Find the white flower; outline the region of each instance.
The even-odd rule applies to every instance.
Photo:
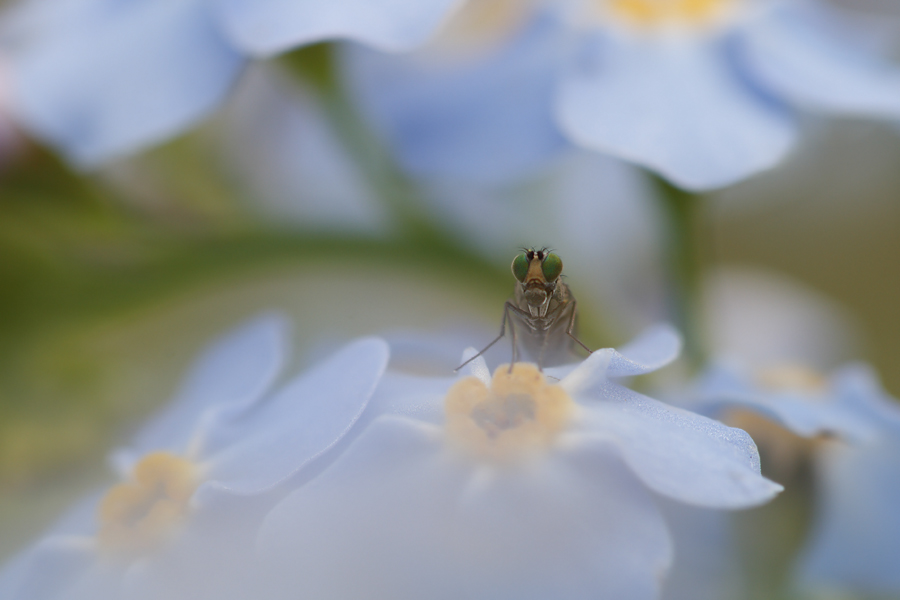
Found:
[[[392,51],[412,47],[427,39],[460,0],[139,0],[123,2],[110,0],[24,0],[6,20],[6,38],[11,39],[16,117],[34,134],[61,149],[74,163],[90,167],[174,136],[210,112],[224,98],[251,57],[270,56],[290,48],[335,38],[354,40]]]
[[[793,0],[471,0],[454,28],[423,52],[395,57],[356,47],[348,47],[347,66],[354,89],[371,121],[382,131],[407,170],[427,176],[518,178],[565,151],[568,143],[617,156],[657,171],[682,189],[705,190],[729,185],[779,164],[794,144],[800,130],[799,112],[870,117],[892,120],[900,118],[900,71],[859,44],[850,43],[824,2]]]
[[[609,380],[656,370],[674,358],[681,342],[669,328],[649,332],[621,353],[608,349],[597,351],[575,368],[548,369],[546,375],[527,363],[499,367],[492,379],[483,360],[473,361],[472,377],[460,379],[419,378],[388,373],[381,383],[354,440],[320,476],[292,493],[268,515],[260,531],[258,546],[270,597],[431,599],[486,598],[497,599],[654,598],[672,558],[667,527],[652,498],[654,492],[687,503],[720,508],[741,508],[765,502],[782,488],[760,476],[756,447],[745,433],[643,396]]]
[[[285,326],[281,319],[267,317],[254,321],[211,348],[197,364],[172,406],[139,433],[129,448],[116,454],[113,461],[121,472],[122,482],[86,501],[36,545],[12,561],[0,577],[0,597],[10,600],[184,598],[245,598],[255,579],[250,540],[270,494],[287,484],[304,467],[332,447],[350,429],[367,404],[387,363],[388,347],[379,339],[360,339],[273,393],[269,391],[284,363],[286,346]]]

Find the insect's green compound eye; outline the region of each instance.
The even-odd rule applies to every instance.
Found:
[[[563,266],[562,262],[559,256],[551,253],[547,255],[542,264],[542,271],[545,278],[548,282],[555,281],[561,274]]]
[[[518,281],[524,282],[526,276],[528,271],[529,261],[525,254],[523,253],[517,256],[513,261],[511,267],[513,274]]]

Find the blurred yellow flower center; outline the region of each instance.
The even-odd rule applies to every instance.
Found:
[[[116,552],[142,552],[150,550],[166,539],[188,511],[188,502],[197,487],[197,477],[195,464],[167,452],[155,452],[147,455],[136,464],[133,471],[133,480],[112,487],[102,499],[99,506],[99,527],[98,540],[103,548]]]
[[[548,384],[543,374],[532,364],[516,363],[510,373],[508,365],[500,366],[495,372],[490,388],[477,378],[471,377],[459,381],[449,391],[445,400],[445,410],[448,441],[467,454],[483,459],[501,461],[518,458],[544,449],[551,445],[566,425],[574,409],[574,402],[560,386]]]
[[[433,46],[439,50],[452,50],[453,53],[476,54],[503,41],[520,29],[529,15],[529,0],[474,0],[464,4],[447,23],[433,41]]]
[[[780,365],[758,370],[756,374],[756,380],[759,385],[774,391],[821,392],[827,387],[827,381],[821,374],[807,367],[796,365]]]
[[[635,25],[651,27],[670,24],[705,25],[720,18],[734,6],[736,0],[598,0],[602,2],[611,16],[631,23]]]

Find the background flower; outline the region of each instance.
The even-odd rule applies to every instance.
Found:
[[[683,189],[704,190],[725,186],[777,165],[791,149],[799,133],[798,111],[898,119],[900,71],[825,24],[827,9],[813,2],[776,2],[748,3],[722,0],[693,10],[677,2],[571,2],[561,11],[554,2],[511,4],[495,1],[495,13],[471,5],[472,13],[486,12],[505,24],[488,29],[497,39],[474,58],[464,36],[456,43],[438,41],[415,55],[396,57],[353,46],[345,54],[348,77],[365,113],[411,171],[424,176],[515,177],[564,151],[561,136],[579,146],[617,156],[654,170]],[[464,24],[474,27],[479,17],[460,17]]]
[[[395,49],[411,46],[425,39],[453,6],[456,0],[433,0],[429,2],[340,2],[245,2],[241,0],[133,2],[125,3],[108,0],[23,1],[6,24],[6,38],[10,49],[15,117],[37,137],[59,148],[76,164],[88,167],[166,140],[195,123],[219,104],[234,84],[249,57],[267,55],[330,38],[347,38]]]
[[[246,597],[257,584],[249,541],[260,516],[259,500],[333,446],[352,426],[367,403],[387,363],[387,344],[374,338],[358,341],[272,394],[268,391],[285,360],[286,342],[283,321],[265,317],[246,326],[211,348],[202,358],[173,405],[144,428],[127,449],[118,451],[112,459],[124,482],[88,499],[44,538],[8,566],[0,579],[0,589],[11,598],[67,598]]]

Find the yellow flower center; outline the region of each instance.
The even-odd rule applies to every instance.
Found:
[[[481,53],[508,39],[523,26],[529,16],[532,2],[528,0],[471,0],[463,5],[444,26],[432,42],[431,50],[443,55],[449,54],[457,56],[477,56]]]
[[[707,25],[719,20],[734,8],[737,0],[594,0],[602,3],[602,10],[614,18],[642,27],[658,27],[668,25]]]
[[[538,452],[550,446],[565,427],[575,407],[574,402],[560,386],[548,384],[545,377],[533,364],[516,363],[510,373],[508,364],[501,366],[495,371],[490,388],[477,378],[471,377],[458,381],[449,391],[445,400],[445,411],[448,442],[465,453],[477,458],[503,462]]]
[[[813,393],[824,391],[827,386],[827,381],[821,374],[807,367],[796,365],[781,365],[762,369],[756,372],[756,380],[759,385],[774,391],[793,391]]]
[[[166,539],[188,511],[188,502],[197,487],[197,475],[195,465],[189,461],[166,452],[155,452],[145,456],[134,467],[132,481],[113,486],[100,501],[98,517],[100,524],[98,539],[102,548],[116,552],[143,552],[153,549]]]

